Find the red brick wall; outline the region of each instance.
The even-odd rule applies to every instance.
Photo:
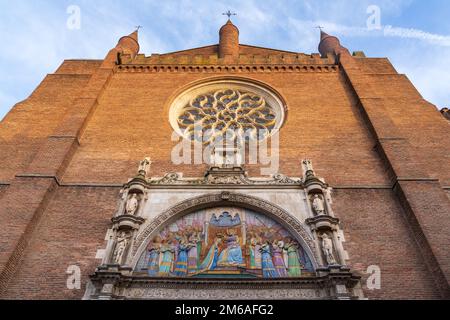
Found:
[[[101,98],[95,113],[89,123],[81,140],[81,146],[70,165],[64,177],[65,182],[87,182],[122,183],[132,175],[139,160],[147,155],[152,157],[153,165],[152,175],[160,176],[168,172],[184,172],[186,176],[198,176],[203,174],[205,167],[184,166],[178,167],[172,165],[170,158],[172,148],[176,145],[170,141],[172,130],[168,118],[168,101],[178,88],[198,79],[212,76],[208,74],[175,73],[117,73]],[[289,109],[287,120],[280,134],[281,156],[282,161],[280,171],[285,174],[297,176],[301,175],[300,158],[311,157],[320,173],[330,184],[351,185],[383,184],[387,183],[383,165],[373,149],[374,143],[365,127],[355,103],[354,98],[346,92],[346,86],[339,74],[303,73],[291,73],[288,78],[284,72],[266,74],[252,73],[240,73],[239,76],[251,78],[266,82],[277,90],[285,97]],[[256,168],[249,171],[253,175],[259,175],[260,171]],[[131,80],[134,86],[128,86]]]
[[[62,119],[66,111],[71,107],[73,102],[89,79],[89,75],[48,75],[28,99],[17,104],[6,116],[1,123],[0,128],[0,181],[6,182],[11,180],[15,174],[23,171],[32,160],[34,156],[46,137],[52,134],[56,127]]]
[[[365,295],[371,299],[438,299],[439,295],[435,288],[434,283],[409,229],[408,224],[404,217],[403,210],[392,190],[388,189],[356,190],[340,190],[333,191],[334,209],[341,222],[345,237],[344,247],[350,255],[349,265],[362,275],[362,282]],[[378,265],[381,270],[381,290],[368,290],[366,284],[368,276],[366,272],[369,265]]]
[[[337,188],[334,194],[334,208],[343,224],[346,240],[344,246],[350,254],[350,264],[359,271],[365,271],[370,264],[380,265],[382,273],[382,291],[365,291],[370,298],[435,298],[439,297],[425,259],[419,254],[415,239],[406,219],[403,207],[392,190],[375,188],[379,186],[391,186],[391,175],[385,162],[375,148],[376,142],[360,107],[357,97],[342,73],[300,72],[242,72],[236,75],[263,81],[281,93],[287,102],[289,108],[287,120],[281,132],[281,173],[292,176],[300,176],[300,159],[312,158],[318,175]],[[137,163],[145,156],[152,156],[152,175],[159,176],[171,171],[184,172],[185,176],[201,176],[206,168],[202,166],[174,166],[170,161],[170,152],[175,144],[170,141],[172,130],[168,121],[168,102],[178,88],[203,78],[237,74],[187,73],[160,72],[156,73],[116,73],[98,98],[98,105],[88,121],[77,148],[62,177],[62,184],[73,183],[122,184],[135,173]],[[104,237],[117,202],[118,188],[63,187],[48,191],[52,194],[32,234],[21,261],[4,295],[9,298],[80,298],[84,290],[72,292],[65,289],[67,276],[65,272],[68,265],[77,264],[81,267],[84,284],[99,262],[94,258],[97,249],[105,247]],[[57,71],[61,74],[48,76],[29,99],[17,105],[0,125],[0,182],[7,182],[27,168],[46,137],[53,134],[67,112],[76,115],[79,106],[72,104],[89,79],[89,74],[98,68],[99,61],[67,61]],[[398,75],[386,59],[356,59],[355,64],[361,67],[353,79],[363,84],[357,90],[360,97],[385,96],[386,113],[402,135],[406,137],[417,151],[412,166],[427,168],[433,177],[441,179],[442,185],[450,185],[449,144],[440,137],[450,135],[448,124],[442,116],[423,100],[406,78]],[[338,189],[346,186],[365,186],[370,189]],[[250,167],[250,175],[259,175],[259,167]],[[42,207],[38,199],[29,199],[30,203]],[[10,246],[6,237],[4,249]],[[65,128],[58,128],[59,132],[65,132]],[[45,165],[45,161],[38,161],[40,165]]]
[[[106,247],[104,239],[117,202],[119,188],[94,188],[60,187],[55,193],[52,203],[48,206],[32,236],[30,244],[25,250],[22,262],[3,297],[9,299],[17,298],[34,299],[79,299],[83,296],[88,277],[95,269],[101,261],[95,259],[96,251]],[[68,276],[65,271],[71,265],[80,266],[82,278],[82,290],[68,290],[66,284]]]

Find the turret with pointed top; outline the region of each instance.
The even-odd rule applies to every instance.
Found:
[[[220,35],[219,48],[219,58],[223,58],[228,55],[229,55],[235,58],[239,56],[239,29],[232,23],[230,18],[225,25],[221,27],[219,34]]]
[[[138,30],[135,31],[128,35],[120,38],[117,44],[108,54],[104,60],[102,67],[111,67],[116,64],[120,62],[120,55],[129,55],[132,60],[139,52],[140,46],[138,40]]]
[[[133,31],[130,35],[120,38],[116,47],[122,54],[129,54],[133,58],[139,53],[140,47],[138,40],[138,30]]]
[[[319,51],[322,56],[325,57],[329,54],[339,55],[342,54],[346,54],[350,55],[350,53],[347,48],[343,47],[340,43],[340,41],[337,37],[333,36],[330,35],[321,30],[321,40],[319,46]]]

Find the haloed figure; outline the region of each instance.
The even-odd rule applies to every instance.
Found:
[[[280,240],[281,241],[274,241],[272,245],[273,257],[273,261],[275,268],[276,271],[279,277],[286,277],[288,276],[283,256],[283,252],[284,242]]]
[[[148,265],[147,267],[149,276],[157,276],[158,274],[159,268],[160,254],[161,242],[161,238],[160,236],[156,236],[148,248]]]
[[[217,236],[213,244],[209,250],[207,255],[204,260],[200,266],[200,270],[203,271],[209,270],[213,270],[216,268],[217,264],[219,250],[219,246],[221,242],[221,238]]]
[[[170,240],[163,240],[161,246],[160,252],[161,256],[160,258],[161,262],[160,262],[158,275],[164,277],[169,276],[173,269],[174,255],[175,251],[172,244],[171,245]]]
[[[188,271],[188,253],[191,247],[186,238],[187,237],[183,237],[180,242],[178,246],[178,254],[177,261],[175,265],[174,274],[177,276],[186,276]]]
[[[301,265],[300,263],[297,244],[290,238],[288,238],[284,248],[287,252],[288,258],[288,276],[291,277],[300,277],[301,275]]]
[[[227,234],[226,243],[227,247],[223,250],[219,257],[218,265],[223,266],[244,266],[244,261],[241,247],[239,241],[239,237],[235,234],[234,230],[228,230]]]

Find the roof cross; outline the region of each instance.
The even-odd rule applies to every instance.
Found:
[[[231,16],[235,16],[238,14],[234,13],[233,14],[230,10],[226,11],[228,12],[221,14],[224,15],[228,16],[229,21],[231,17]]]
[[[135,27],[137,32],[138,30],[139,32],[139,29],[143,28],[143,26],[139,25]]]

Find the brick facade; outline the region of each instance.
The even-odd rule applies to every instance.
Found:
[[[170,102],[180,90],[197,81],[216,78],[235,77],[259,80],[282,94],[288,106],[287,120],[280,132],[280,172],[289,176],[301,176],[300,159],[313,158],[316,172],[333,187],[334,211],[341,220],[346,236],[344,245],[350,256],[349,264],[363,276],[364,295],[374,299],[428,299],[449,298],[450,262],[450,197],[450,140],[441,138],[450,135],[449,123],[434,106],[423,99],[405,75],[398,74],[387,59],[352,57],[344,50],[328,51],[325,56],[298,54],[243,45],[229,49],[233,54],[218,58],[220,45],[149,57],[137,55],[137,32],[123,38],[104,60],[65,60],[55,73],[48,75],[28,99],[17,104],[0,124],[0,220],[4,233],[0,241],[0,298],[81,299],[88,277],[99,263],[95,252],[105,246],[105,235],[116,207],[120,188],[135,172],[137,163],[145,156],[151,156],[153,162],[151,176],[162,176],[169,172],[182,172],[188,177],[202,176],[207,166],[174,166],[170,160],[172,129],[168,120]],[[368,290],[364,285],[368,265],[380,265],[382,273],[382,290]],[[67,290],[66,285],[66,268],[74,264],[81,268],[83,290]],[[258,166],[248,166],[249,174],[256,177],[259,173]]]

